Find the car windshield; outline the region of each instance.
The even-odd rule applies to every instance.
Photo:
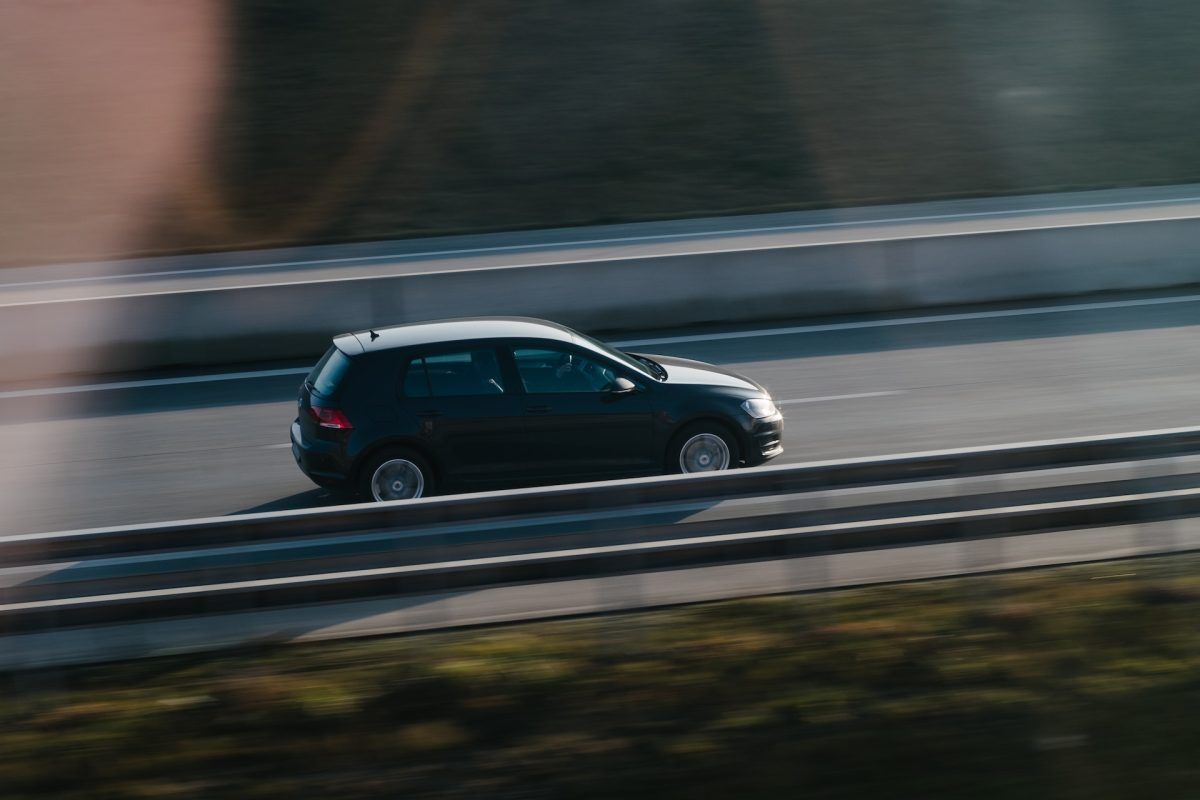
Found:
[[[577,336],[597,350],[605,354],[632,370],[641,375],[657,380],[647,366],[625,353],[583,334],[576,332]]]

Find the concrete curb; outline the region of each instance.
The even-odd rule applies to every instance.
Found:
[[[616,330],[803,317],[1079,295],[1107,291],[1174,288],[1200,283],[1200,219],[1190,216],[1171,217],[1167,208],[1159,218],[1103,216],[1102,221],[1068,221],[1049,213],[1043,226],[984,227],[936,233],[926,224],[897,224],[856,239],[853,227],[841,227],[828,241],[743,249],[704,249],[655,255],[595,255],[585,259],[507,268],[412,272],[304,282],[225,286],[127,295],[88,295],[42,302],[0,304],[0,368],[10,381],[36,380],[63,374],[138,370],[174,365],[220,364],[290,358],[315,358],[335,332],[447,317],[504,314],[550,318],[586,330]]]

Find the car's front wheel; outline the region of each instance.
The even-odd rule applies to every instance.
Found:
[[[429,464],[420,454],[406,448],[390,448],[374,456],[365,464],[360,474],[358,492],[361,497],[378,501],[413,499],[432,495],[434,490],[434,476]]]
[[[701,422],[687,427],[675,437],[667,462],[668,471],[676,473],[693,473],[725,470],[738,465],[740,456],[736,440],[728,430],[716,423]]]

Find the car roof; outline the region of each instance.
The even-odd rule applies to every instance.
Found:
[[[477,317],[439,320],[382,327],[336,336],[334,342],[345,352],[369,352],[458,341],[488,339],[535,338],[572,343],[579,343],[577,335],[570,328],[545,320],[520,317]],[[352,345],[351,338],[359,347]]]

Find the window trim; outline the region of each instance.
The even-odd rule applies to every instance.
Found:
[[[397,393],[401,399],[419,399],[428,400],[434,398],[432,390],[424,360],[425,355],[416,355],[403,362],[398,378]],[[426,390],[426,395],[410,395],[405,392],[405,386],[408,380],[409,372],[417,362],[420,362]]]
[[[470,342],[466,341],[439,343],[420,348],[415,348],[405,356],[396,378],[396,395],[399,400],[430,401],[463,398],[497,398],[513,396],[520,393],[510,389],[513,377],[505,363],[505,346],[492,340]],[[430,357],[467,352],[491,350],[495,356],[503,385],[500,393],[442,395],[434,394],[425,359]],[[421,361],[426,380],[428,394],[423,396],[414,396],[404,393],[404,385],[409,370],[415,361]]]
[[[629,378],[628,371],[621,365],[590,349],[568,343],[549,340],[516,340],[507,344],[507,357],[511,359],[512,367],[517,379],[517,384],[525,396],[532,397],[558,395],[604,395],[604,390],[543,392],[530,392],[525,385],[516,354],[516,349],[538,349],[553,352],[561,352],[588,360],[613,372],[616,377],[624,377],[633,381],[641,388],[644,382]]]

